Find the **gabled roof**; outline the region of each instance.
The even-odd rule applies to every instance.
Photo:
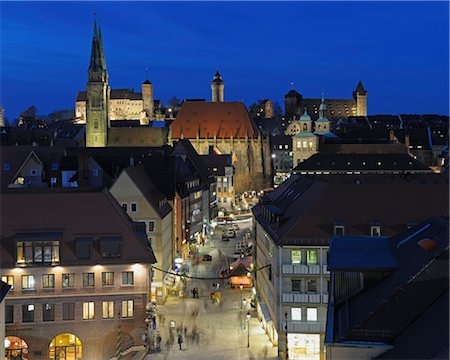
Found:
[[[217,137],[218,139],[225,138],[255,138],[259,136],[259,130],[256,125],[250,118],[244,104],[240,102],[207,102],[185,101],[171,126],[172,130],[172,139],[177,139],[184,138],[188,139],[205,138],[212,138]]]
[[[147,174],[143,165],[135,167],[130,167],[126,168],[123,172],[128,175],[133,182],[148,202],[159,215],[162,220],[173,208],[167,203],[167,199],[164,194],[159,191],[151,179]]]

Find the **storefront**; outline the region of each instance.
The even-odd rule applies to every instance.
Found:
[[[82,360],[82,347],[80,339],[75,335],[65,333],[67,334],[61,334],[55,337],[50,344],[49,349],[49,360]]]
[[[288,333],[288,339],[289,359],[315,360],[320,360],[320,336],[321,335],[317,334]]]
[[[29,360],[28,353],[28,346],[24,339],[14,336],[7,336],[5,339],[5,360]]]

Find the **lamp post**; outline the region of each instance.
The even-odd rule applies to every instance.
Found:
[[[247,300],[244,298],[241,303],[241,310],[243,305],[244,312],[245,311]],[[246,324],[245,326],[245,320],[244,323],[244,331],[245,329]]]
[[[249,338],[250,340],[249,333],[250,328],[249,325],[249,321],[251,317],[250,311],[249,310],[246,316],[248,333],[247,344],[248,349],[250,346],[250,345]]]
[[[240,288],[241,292],[240,290],[241,296],[241,311],[242,309],[242,294],[243,286],[241,283]]]
[[[289,358],[288,347],[288,313],[286,310],[285,314],[285,318],[286,326],[285,324],[286,342],[286,360],[290,359]]]

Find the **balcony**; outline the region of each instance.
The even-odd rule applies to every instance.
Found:
[[[324,333],[325,331],[326,322],[324,321],[288,321],[288,328],[287,328],[289,333]],[[285,328],[286,322],[283,321],[283,329]]]
[[[322,274],[327,275],[329,275],[329,272],[327,268],[327,265],[322,265]]]
[[[319,265],[313,265],[293,264],[284,264],[286,265],[282,265],[282,274],[285,275],[310,274],[313,275],[319,275],[321,270],[321,266]]]
[[[282,293],[282,302],[285,303],[320,303],[321,301],[321,295],[319,294],[294,293]]]
[[[329,296],[328,294],[323,294],[322,297],[322,303],[324,304],[328,304]]]

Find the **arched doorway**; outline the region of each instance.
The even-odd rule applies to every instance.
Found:
[[[52,341],[49,346],[49,360],[78,360],[82,359],[82,347],[80,339],[76,335],[66,333],[57,335]]]
[[[26,342],[22,339],[18,337],[14,336],[7,336],[5,339],[5,348],[6,360],[28,360],[28,346]]]

